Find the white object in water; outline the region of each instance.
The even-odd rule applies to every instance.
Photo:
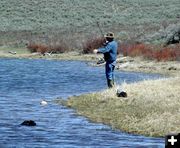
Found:
[[[48,104],[47,101],[43,100],[42,100],[40,104],[43,105],[47,105]]]

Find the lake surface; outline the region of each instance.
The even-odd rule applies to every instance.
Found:
[[[104,71],[104,67],[92,67],[83,62],[71,61],[61,61],[14,59],[0,59],[0,148],[42,148],[40,147],[55,148],[94,147],[98,148],[109,147],[107,148],[136,147],[148,147],[153,148],[164,147],[164,138],[154,138],[128,134],[117,130],[112,130],[111,127],[101,124],[93,123],[81,116],[77,116],[74,110],[55,104],[53,100],[57,97],[61,97],[65,99],[70,96],[85,93],[97,91],[107,88]],[[145,79],[152,79],[157,78],[160,76],[151,74],[151,75],[139,73],[119,72],[116,71],[116,80],[119,84],[125,81],[128,83]],[[19,126],[23,121],[29,119],[34,120],[38,125],[34,127]],[[47,106],[41,106],[40,103],[43,98],[49,101]]]

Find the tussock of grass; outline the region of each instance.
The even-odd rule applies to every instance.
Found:
[[[154,80],[150,80],[136,83],[132,84],[123,84],[120,87],[128,93],[128,99],[119,98],[115,96],[115,89],[102,91],[104,92],[78,96],[69,98],[65,105],[73,108],[77,110],[78,114],[83,115],[96,122],[101,122],[110,125],[114,128],[120,129],[127,132],[146,135],[149,136],[163,136],[168,133],[175,132],[180,132],[180,84],[180,77],[165,79]]]

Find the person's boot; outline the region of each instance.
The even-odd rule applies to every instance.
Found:
[[[112,80],[113,88],[115,86],[115,82],[116,81]]]
[[[107,80],[108,86],[109,88],[113,88],[114,86],[114,81],[109,79]]]

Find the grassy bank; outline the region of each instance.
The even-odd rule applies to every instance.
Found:
[[[0,51],[0,57],[3,58],[18,58],[35,59],[39,59],[56,60],[70,60],[87,61],[97,61],[98,59],[98,58],[102,57],[102,55],[98,55],[96,56],[93,54],[82,54],[78,52],[70,52],[58,54],[47,54],[49,53],[42,55],[44,54],[38,53],[31,53],[28,49],[22,48],[12,48],[6,47],[2,48],[1,46]]]
[[[91,120],[95,122],[99,122],[110,125],[112,128],[119,129],[131,133],[140,134],[148,136],[156,136],[161,137],[168,133],[174,132],[176,133],[180,132],[180,109],[179,111],[180,103],[180,77],[175,77],[177,78],[172,78],[156,80],[152,80],[144,81],[132,84],[124,84],[120,87],[128,93],[128,97],[125,99],[116,97],[116,93],[115,89],[110,90],[106,90],[102,92],[78,96],[70,97],[65,104],[69,107],[74,108],[77,112],[79,114],[87,117]]]
[[[119,57],[117,60],[117,64],[116,68],[121,71],[131,71],[138,72],[151,73],[155,73],[171,77],[175,77],[180,75],[180,62],[178,61],[159,61],[159,62],[155,60],[147,60],[141,57],[133,57],[135,58],[129,57]]]

